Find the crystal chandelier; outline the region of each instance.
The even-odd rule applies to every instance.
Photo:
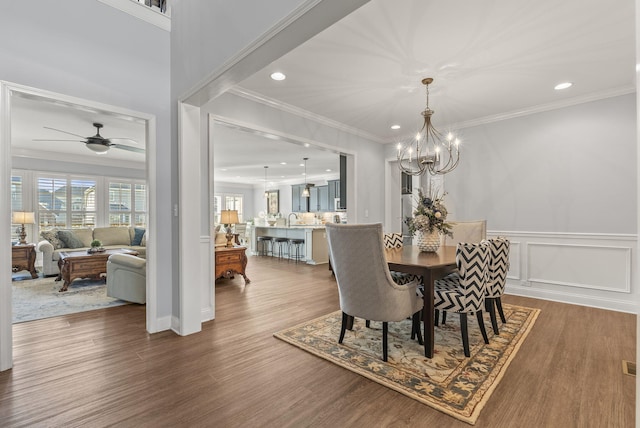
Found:
[[[429,85],[433,82],[433,78],[423,78],[422,83],[426,88],[426,107],[422,114],[424,121],[422,128],[413,141],[406,144],[398,143],[397,148],[397,157],[399,169],[406,174],[415,176],[422,175],[427,171],[432,175],[449,173],[457,167],[459,160],[459,140],[450,132],[444,139],[440,132],[434,128],[431,119],[434,111],[429,108]]]
[[[304,163],[304,169],[305,181],[305,185],[303,190],[301,196],[306,198],[310,197],[310,193],[308,184],[307,183],[307,162],[308,158],[306,156],[304,159],[303,157]]]
[[[268,166],[264,166],[265,175],[264,182],[264,198],[266,198],[268,197],[267,184],[267,169],[269,168]]]

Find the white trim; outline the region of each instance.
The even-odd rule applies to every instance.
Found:
[[[11,209],[10,187],[11,173],[11,149],[10,120],[10,98],[11,86],[5,82],[0,81],[0,207],[4,207],[0,211],[0,242],[8,244],[0,246],[0,371],[8,370],[13,367],[12,318],[12,303],[11,272],[11,255],[9,245],[10,239]]]
[[[129,14],[137,18],[154,25],[166,31],[171,31],[171,23],[170,14],[171,10],[168,6],[165,14],[156,9],[148,6],[135,0],[97,0],[114,8]]]
[[[532,271],[531,267],[533,262],[529,249],[533,247],[578,248],[607,251],[608,252],[621,252],[623,255],[623,260],[625,265],[623,289],[601,287],[596,285],[574,282],[555,280],[544,278],[538,278],[528,275],[527,281],[547,284],[599,290],[609,292],[630,293],[631,289],[631,247],[588,245],[564,244],[558,243],[536,242],[527,242],[527,270],[528,273]]]
[[[627,295],[619,299],[615,299],[571,293],[554,290],[536,289],[520,285],[507,283],[505,290],[505,294],[527,297],[564,303],[617,311],[636,314],[640,308],[636,299],[629,299]]]
[[[254,102],[269,106],[278,110],[304,118],[332,128],[382,144],[387,144],[389,141],[362,130],[331,119],[303,109],[293,105],[266,96],[239,86],[235,86],[227,91],[227,92],[247,99]]]
[[[630,94],[636,92],[635,86],[626,86],[624,87],[588,94],[584,96],[572,98],[550,103],[533,106],[520,110],[492,115],[470,120],[447,125],[447,128],[456,129],[460,129],[487,124],[543,112],[564,108],[572,106],[614,97]]]

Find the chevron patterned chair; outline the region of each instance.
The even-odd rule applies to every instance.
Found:
[[[326,224],[326,230],[330,256],[339,291],[340,307],[342,311],[342,322],[339,343],[343,342],[346,330],[352,323],[355,317],[382,322],[382,342],[383,362],[388,360],[387,342],[388,322],[402,321],[408,317],[413,317],[411,336],[418,335],[418,343],[422,343],[420,327],[420,316],[423,306],[423,299],[416,294],[418,283],[414,282],[404,285],[397,285],[392,278],[385,257],[381,223],[375,224]]]
[[[466,357],[470,356],[468,336],[467,319],[467,313],[475,313],[485,343],[489,343],[482,315],[482,309],[484,305],[486,287],[489,276],[488,271],[490,256],[489,243],[485,241],[481,243],[458,243],[456,252],[457,275],[449,276],[435,282],[434,298],[435,320],[435,325],[438,325],[439,311],[458,312],[460,316],[460,322],[464,353]]]
[[[391,271],[391,275],[393,279],[396,284],[402,285],[410,283],[416,281],[420,284],[422,284],[422,277],[417,275],[404,273],[402,272]],[[403,242],[402,233],[385,233],[383,236],[383,240],[385,248],[399,248],[403,247]]]
[[[489,312],[494,333],[499,336],[499,333],[495,310],[497,306],[502,323],[506,323],[506,321],[501,302],[501,297],[504,292],[506,282],[506,278],[509,267],[509,261],[510,241],[503,237],[488,239],[490,250],[489,278],[485,294],[485,310]]]

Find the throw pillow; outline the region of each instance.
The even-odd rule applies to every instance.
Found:
[[[58,249],[62,247],[61,243],[57,236],[57,229],[49,229],[51,230],[47,230],[41,231],[40,236],[47,241],[53,245],[54,249]]]
[[[135,233],[131,243],[132,246],[141,246],[142,238],[144,235],[146,231],[146,229],[142,228],[135,228]]]
[[[76,248],[80,248],[85,247],[81,240],[76,237],[72,231],[60,230],[57,235],[59,240],[63,243],[65,248],[75,249]]]

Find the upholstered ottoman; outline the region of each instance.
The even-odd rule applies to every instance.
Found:
[[[146,260],[138,257],[126,254],[115,254],[110,256],[107,262],[107,295],[122,300],[142,304],[146,304]]]

